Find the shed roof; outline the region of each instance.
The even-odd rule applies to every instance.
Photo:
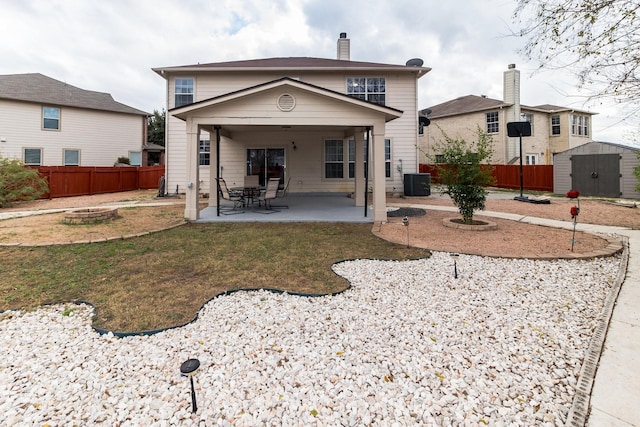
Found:
[[[54,79],[39,73],[29,73],[26,74],[0,75],[0,99],[7,99],[19,101],[38,103],[114,112],[148,116],[148,113],[115,101],[111,95],[107,93],[85,90]]]

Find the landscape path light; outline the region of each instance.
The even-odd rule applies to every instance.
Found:
[[[451,256],[454,260],[454,278],[456,279],[458,278],[457,263],[457,259],[459,256],[459,254],[457,253],[452,253]]]
[[[197,412],[197,407],[195,390],[194,386],[193,377],[199,368],[200,364],[199,360],[194,358],[190,358],[181,364],[180,371],[183,376],[188,376],[190,380],[191,391],[192,407],[192,411],[193,413]]]
[[[402,220],[404,226],[406,227],[407,231],[407,249],[410,245],[409,244],[409,220],[408,216],[404,216]]]

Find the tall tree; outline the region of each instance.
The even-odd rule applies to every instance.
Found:
[[[160,112],[154,109],[153,115],[148,118],[148,142],[163,146],[165,146],[165,127],[166,113],[164,109]]]
[[[518,5],[514,13],[514,21],[522,27],[517,34],[526,38],[526,44],[522,51],[529,59],[537,60],[541,68],[553,69],[562,68],[572,71],[577,75],[580,88],[587,89],[590,98],[612,98],[619,102],[640,105],[640,24],[640,0],[518,0]]]

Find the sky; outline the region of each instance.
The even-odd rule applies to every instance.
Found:
[[[512,18],[516,0],[192,0],[0,0],[0,74],[40,73],[83,89],[110,93],[116,101],[151,113],[166,107],[166,81],[150,69],[157,67],[277,57],[303,56],[335,59],[338,35],[345,31],[350,40],[352,60],[404,65],[410,58],[421,58],[432,70],[419,80],[418,107],[422,109],[465,95],[483,95],[502,100],[502,74],[511,63],[521,71],[521,104],[528,105],[552,104],[595,112],[592,134],[595,140],[634,145],[639,123],[620,120],[627,115],[624,107],[608,101],[586,102],[585,94],[578,91],[571,74],[565,71],[536,72],[537,65],[519,53],[525,41],[510,34],[519,28]]]

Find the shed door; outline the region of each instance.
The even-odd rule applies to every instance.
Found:
[[[594,154],[592,155],[575,155],[571,157],[572,167],[572,188],[579,190],[581,194],[586,196],[609,197],[615,198],[620,196],[620,154]]]

